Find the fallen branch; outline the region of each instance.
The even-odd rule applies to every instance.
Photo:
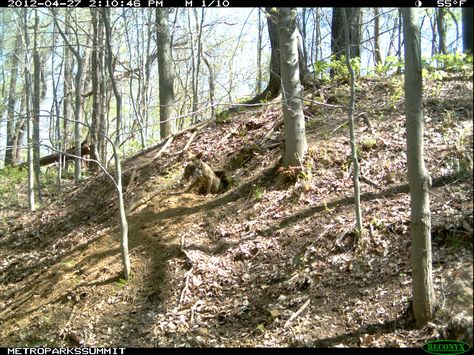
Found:
[[[382,187],[376,183],[365,177],[361,175],[359,177],[360,181],[361,181],[367,184],[380,190],[382,190]]]
[[[287,328],[293,320],[299,316],[307,307],[310,303],[310,299],[308,299],[300,308],[297,312],[293,313],[292,315],[287,321],[284,326],[284,328]]]
[[[190,288],[188,287],[189,283],[189,280],[192,274],[194,267],[191,259],[187,252],[184,248],[185,248],[185,237],[187,236],[187,232],[181,236],[181,243],[180,248],[182,253],[183,252],[191,265],[191,268],[186,272],[185,277],[185,284],[182,290],[180,295],[179,304],[182,304],[184,300],[186,293],[186,291]]]
[[[159,142],[145,149],[126,159],[127,162],[132,159],[134,159],[146,154],[158,148],[166,143],[165,139],[169,139],[171,137],[175,138],[187,132],[195,130],[199,128],[200,129],[204,128],[207,125],[214,121],[213,119],[202,122],[196,124],[188,127],[172,135],[165,138]]]
[[[259,146],[263,146],[263,145],[270,137],[274,132],[276,130],[282,126],[283,126],[284,121],[283,118],[274,123],[274,124],[271,128],[265,135],[262,139],[259,144]]]
[[[167,140],[165,144],[164,144],[153,158],[153,160],[155,160],[159,158],[162,154],[169,146],[172,142],[174,140],[175,136],[170,136]]]

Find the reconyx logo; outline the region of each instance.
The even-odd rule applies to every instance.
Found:
[[[471,347],[467,344],[459,341],[449,340],[438,340],[432,341],[427,343],[422,346],[423,350],[431,354],[439,355],[450,354],[448,355],[461,354],[467,352]]]

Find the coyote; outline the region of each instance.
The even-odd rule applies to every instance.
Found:
[[[183,179],[188,180],[191,178],[194,181],[186,191],[190,191],[199,186],[199,192],[207,194],[212,193],[217,193],[222,191],[225,187],[222,181],[211,168],[211,167],[202,160],[202,153],[198,153],[198,154],[189,159],[190,160],[186,166],[184,170]]]

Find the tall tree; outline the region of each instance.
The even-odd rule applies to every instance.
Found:
[[[107,48],[106,55],[107,66],[110,80],[112,85],[113,92],[116,100],[116,134],[115,139],[112,145],[115,165],[115,179],[114,181],[117,193],[119,214],[120,221],[121,239],[120,243],[124,277],[127,281],[130,276],[131,269],[128,244],[128,224],[126,216],[122,184],[122,163],[119,155],[120,141],[120,136],[122,121],[122,98],[117,86],[113,68],[113,56],[111,42],[111,38],[110,13],[110,9],[97,9],[97,11],[102,11],[102,16],[105,29],[105,43]]]
[[[76,59],[76,69],[74,94],[74,136],[75,156],[74,160],[75,166],[74,174],[76,183],[80,181],[82,177],[82,166],[81,157],[82,153],[81,148],[81,135],[82,111],[82,99],[84,75],[84,68],[87,67],[89,54],[89,45],[85,45],[84,54],[85,55],[81,56],[77,32],[76,33],[77,42],[75,47],[71,42],[66,34],[62,29],[62,25],[58,24],[57,12],[53,12],[53,18],[57,28],[66,45]],[[65,117],[66,121],[69,117]]]
[[[342,8],[333,8],[331,28],[331,52],[334,57],[338,59],[345,54],[343,15]],[[361,29],[361,8],[345,8],[345,12],[349,21],[350,33],[349,32],[350,46],[350,56],[353,58],[360,57]]]
[[[284,119],[285,149],[283,160],[283,166],[300,166],[306,152],[307,146],[305,130],[305,122],[303,112],[303,88],[300,82],[298,52],[298,34],[296,18],[296,8],[279,8],[279,23],[278,27],[279,31],[281,74],[283,90],[283,95],[282,106]]]
[[[374,57],[375,65],[378,65],[382,63],[382,60],[380,48],[380,12],[378,7],[375,7],[374,10]]]
[[[102,81],[103,69],[102,55],[101,50],[103,34],[103,28],[100,13],[95,9],[91,9],[93,33],[91,60],[91,68],[93,100],[92,107],[92,115],[90,129],[90,147],[91,153],[90,155],[92,160],[102,161],[98,147],[100,131],[99,130],[99,124],[101,107],[103,104],[103,98],[100,87]],[[89,168],[93,171],[98,171],[99,166],[95,163],[91,163]]]
[[[160,136],[162,139],[172,134],[174,130],[174,126],[171,115],[174,101],[174,89],[173,87],[174,79],[172,62],[170,38],[168,22],[168,8],[158,8],[156,10],[156,20],[157,42],[159,81],[160,113]]]
[[[35,8],[34,21],[33,62],[34,69],[33,74],[33,159],[35,180],[39,203],[42,203],[41,172],[39,158],[40,160],[40,112],[41,90],[41,62],[38,45],[39,27],[39,17],[36,9]]]
[[[462,21],[463,43],[463,53],[469,53],[473,54],[473,7],[463,7],[462,10]]]
[[[402,50],[401,50],[403,42],[402,41],[402,11],[400,7],[398,10],[398,40],[397,53],[398,61],[401,62],[402,60]],[[400,75],[401,73],[401,65],[397,66],[397,74]]]
[[[436,11],[431,11],[431,9],[426,9],[426,12],[428,15],[432,33],[431,48],[431,56],[434,56],[438,54],[438,44],[437,37],[438,33],[437,28],[437,15]],[[423,26],[423,23],[426,16],[426,14],[422,19],[420,28],[424,27]]]
[[[18,31],[15,44],[15,48],[11,56],[11,69],[9,93],[8,98],[7,121],[7,132],[6,147],[4,163],[5,166],[10,166],[15,165],[14,154],[13,154],[16,149],[15,142],[15,109],[17,94],[17,86],[18,68],[19,58],[22,42],[22,35],[20,31]]]
[[[256,90],[256,95],[260,94],[262,89],[262,55],[262,45],[263,27],[263,22],[261,18],[262,10],[261,8],[258,8],[258,12],[257,33],[257,67]]]
[[[30,113],[30,99],[32,95],[31,90],[31,77],[29,65],[30,61],[29,55],[30,41],[28,29],[29,28],[28,21],[28,8],[23,8],[23,28],[25,40],[24,60],[25,92],[25,107],[27,127],[27,153],[28,179],[28,199],[30,211],[35,211],[36,207],[35,205],[34,182],[33,150],[32,125],[32,121]]]
[[[423,123],[422,86],[422,72],[420,38],[420,29],[417,22],[417,10],[412,8],[402,8],[403,20],[404,41],[405,57],[405,107],[407,123],[407,157],[409,188],[411,197],[410,204],[411,213],[410,220],[410,230],[412,245],[412,275],[413,309],[416,322],[419,326],[423,325],[432,318],[435,300],[432,277],[431,229],[429,198],[430,177],[424,163]]]
[[[280,47],[278,27],[279,14],[277,8],[265,8],[267,20],[267,25],[270,42],[271,52],[269,70],[269,80],[265,89],[254,97],[246,102],[246,104],[253,104],[274,99],[280,94],[282,88],[280,58]],[[314,86],[318,84],[314,77],[309,71],[303,61],[303,55],[302,42],[298,41],[297,44],[297,49],[299,52],[298,58],[300,81],[303,85]],[[297,32],[297,37],[300,38],[298,27],[296,24]]]
[[[63,81],[63,98],[62,102],[63,106],[63,113],[62,111],[63,120],[62,147],[67,149],[69,144],[69,123],[71,100],[71,96],[73,92],[72,77],[73,79],[72,68],[72,55],[71,51],[67,46],[63,46],[63,66],[64,70]],[[67,37],[69,34],[69,25],[70,13],[66,11],[64,20],[65,36]],[[55,26],[58,26],[57,22]],[[60,162],[61,165],[64,162]]]
[[[437,25],[439,40],[439,52],[443,54],[447,54],[446,33],[446,24],[445,19],[446,9],[444,8],[439,8],[437,9],[436,10],[436,17]]]
[[[344,31],[346,59],[346,65],[350,74],[350,100],[348,112],[348,119],[350,134],[350,140],[352,161],[354,169],[353,170],[353,178],[354,194],[356,218],[356,223],[359,240],[360,242],[362,239],[362,220],[360,198],[359,175],[359,164],[357,154],[355,132],[353,112],[355,104],[355,73],[350,61],[350,32],[349,20],[344,8],[341,8],[344,27]]]
[[[16,122],[15,128],[14,147],[13,158],[14,166],[20,162],[21,156],[20,154],[21,152],[20,146],[23,141],[26,132],[26,128],[27,122],[26,115],[24,114],[26,105],[26,89],[24,88],[21,96],[20,111],[19,109],[20,115],[19,119]]]
[[[278,14],[276,8],[265,8],[267,21],[267,25],[270,42],[271,51],[269,71],[269,80],[265,89],[246,103],[251,104],[273,99],[278,96],[281,92],[280,62],[280,49],[278,27]]]

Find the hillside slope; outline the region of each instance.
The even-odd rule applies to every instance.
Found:
[[[271,104],[230,117],[226,122],[213,123],[199,130],[189,150],[202,152],[213,169],[224,169],[233,180],[227,192],[205,196],[186,191],[180,180],[185,160],[180,153],[193,132],[178,136],[157,159],[160,147],[126,160],[124,167],[124,183],[129,225],[132,277],[127,283],[119,277],[121,271],[117,209],[113,186],[103,174],[89,178],[65,196],[33,214],[24,213],[1,225],[0,246],[0,346],[78,345],[143,347],[168,346],[325,346],[329,347],[420,346],[434,337],[459,338],[472,343],[473,186],[472,181],[472,73],[470,78],[454,77],[442,83],[427,83],[425,95],[426,159],[434,184],[431,195],[435,289],[442,304],[433,323],[422,329],[415,329],[409,312],[410,280],[409,198],[406,175],[404,118],[400,78],[360,80],[357,92],[357,136],[361,162],[363,219],[367,232],[366,245],[358,246],[353,235],[354,219],[349,145],[345,111],[322,107],[313,102],[306,106],[309,151],[304,170],[294,185],[277,186],[276,180],[282,134],[281,129],[268,134],[281,115],[280,105]],[[346,104],[348,87],[339,83],[306,95],[311,100]]]

